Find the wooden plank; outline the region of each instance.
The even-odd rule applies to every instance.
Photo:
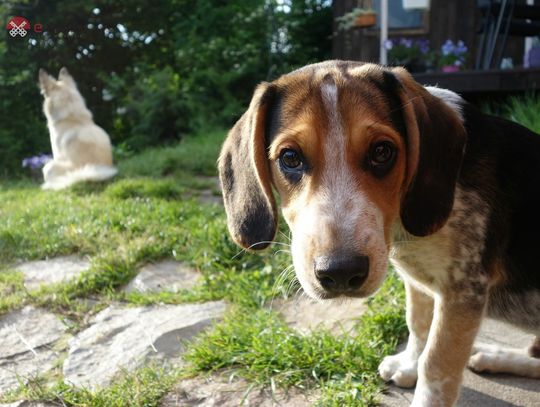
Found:
[[[443,87],[461,93],[502,92],[530,91],[540,88],[540,68],[529,69],[517,68],[518,69],[506,70],[472,71],[463,71],[455,73],[444,73],[440,72],[415,74],[413,76],[420,84]]]

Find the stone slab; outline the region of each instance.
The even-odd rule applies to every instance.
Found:
[[[31,306],[27,306],[22,309],[14,311],[0,317],[0,393],[17,387],[20,380],[25,381],[25,379],[51,370],[59,355],[47,346],[59,340],[65,334],[66,326],[53,314]]]
[[[173,391],[168,394],[162,399],[160,407],[236,407],[240,406],[247,407],[308,407],[314,405],[318,395],[316,391],[305,394],[294,388],[285,391],[278,388],[274,392],[268,388],[253,387],[245,380],[238,378],[230,379],[223,375],[216,374],[209,377],[201,377],[184,380],[177,385]]]
[[[178,292],[183,289],[188,289],[194,287],[200,279],[201,275],[194,269],[180,262],[168,260],[157,263],[147,265],[142,268],[139,273],[125,288],[125,292],[132,292],[136,291],[143,292],[157,292],[161,291]]]
[[[45,260],[34,261],[22,263],[16,266],[15,270],[22,272],[24,275],[24,284],[27,289],[36,289],[43,285],[65,282],[75,278],[90,267],[90,262],[86,259],[82,259],[76,256],[64,256]]]
[[[172,362],[178,360],[183,350],[182,341],[188,340],[200,332],[221,316],[225,309],[225,303],[221,301],[198,304],[170,305],[127,308],[115,305],[108,307],[94,317],[89,328],[81,332],[69,341],[69,353],[63,365],[65,382],[94,389],[108,384],[116,374],[123,370],[131,370],[139,366],[146,360],[153,358]]]
[[[466,368],[460,396],[457,407],[508,407],[512,406],[527,407],[540,407],[540,380],[500,374],[477,374]],[[533,336],[525,333],[507,324],[493,320],[485,319],[477,341],[483,343],[492,344],[506,347],[523,348],[527,347],[532,341]],[[414,389],[403,389],[390,385],[386,394],[382,395],[380,399],[382,406],[393,407],[407,407],[412,400]]]
[[[308,334],[316,328],[321,327],[329,330],[338,334],[350,331],[367,308],[366,300],[362,299],[340,300],[318,302],[303,295],[287,299],[277,299],[271,304],[271,308],[278,312],[290,326],[299,332],[304,334]]]

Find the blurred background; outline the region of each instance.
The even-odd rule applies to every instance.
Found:
[[[1,171],[5,176],[20,171],[22,158],[50,150],[48,133],[41,110],[42,99],[37,86],[37,74],[40,67],[57,76],[61,66],[66,66],[74,77],[97,123],[110,133],[113,142],[119,149],[136,150],[178,140],[185,134],[203,127],[228,127],[237,119],[249,101],[254,87],[259,81],[268,80],[305,63],[328,59],[331,55],[332,17],[331,2],[326,0],[300,0],[284,1],[250,0],[219,1],[215,0],[99,0],[95,1],[77,0],[51,1],[31,0],[0,3],[0,14],[6,23],[13,16],[25,16],[32,26],[40,23],[44,30],[38,34],[30,30],[25,38],[9,36],[6,30],[0,38],[0,114],[3,124],[0,128],[0,143]]]
[[[230,1],[208,0],[92,0],[10,0],[0,3],[0,14],[5,24],[14,16],[23,16],[31,24],[26,36],[10,35],[9,25],[0,38],[0,114],[4,122],[0,129],[0,176],[9,177],[22,172],[21,163],[24,158],[50,151],[48,134],[41,109],[42,101],[37,85],[37,72],[42,67],[55,76],[63,65],[72,73],[97,123],[108,131],[119,156],[153,146],[178,141],[186,134],[210,128],[228,129],[247,106],[255,85],[306,64],[332,58],[380,62],[383,52],[389,64],[406,66],[420,82],[450,88],[472,98],[478,95],[496,95],[534,90],[539,79],[540,51],[535,37],[540,31],[540,11],[533,0],[448,0],[236,0]],[[381,40],[382,9],[386,6],[388,35]]]

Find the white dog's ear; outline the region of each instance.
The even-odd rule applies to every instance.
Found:
[[[39,69],[39,85],[41,90],[43,94],[47,95],[56,85],[56,80],[43,69]]]
[[[59,72],[59,80],[60,80],[70,86],[75,87],[76,87],[76,84],[73,78],[68,71],[66,67],[62,67]]]

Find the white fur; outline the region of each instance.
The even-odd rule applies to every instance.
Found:
[[[416,384],[417,378],[418,358],[419,354],[415,351],[412,350],[412,335],[410,335],[406,350],[398,354],[385,357],[379,366],[378,370],[381,378],[386,381],[393,381],[398,386],[404,388],[412,388]]]
[[[87,165],[75,169],[68,172],[64,175],[55,176],[53,177],[45,175],[45,179],[49,178],[49,180],[42,185],[42,189],[60,190],[71,186],[79,182],[86,181],[103,181],[113,177],[117,174],[117,169],[111,166],[87,164]],[[44,167],[44,174],[47,172]],[[50,161],[49,163],[54,163],[54,161]]]
[[[45,182],[42,186],[43,189],[62,189],[82,181],[101,181],[112,177],[118,172],[112,163],[112,147],[109,137],[105,131],[93,122],[91,113],[87,108],[83,99],[73,79],[66,69],[62,67],[58,81],[40,69],[39,81],[42,93],[45,98],[43,107],[49,129],[53,159],[44,166],[43,173]]]
[[[475,352],[471,357],[468,364],[471,369],[478,372],[506,373],[535,378],[540,378],[540,360],[532,357],[526,354],[526,350],[508,348],[504,348],[494,345],[479,344],[475,346]]]
[[[433,86],[426,86],[425,89],[432,94],[432,95],[441,99],[451,108],[458,114],[462,121],[464,120],[462,108],[463,103],[463,99],[459,95],[454,92],[447,89],[437,87]]]

